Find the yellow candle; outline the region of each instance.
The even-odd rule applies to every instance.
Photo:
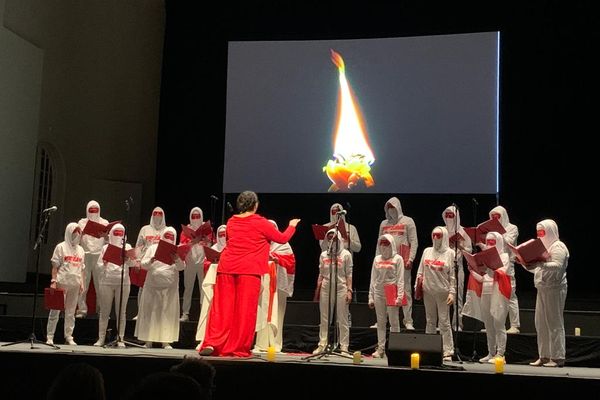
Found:
[[[414,369],[419,369],[420,357],[419,353],[412,353],[411,356],[411,368]]]
[[[581,329],[578,327],[576,327],[575,330],[575,336],[580,336],[581,334]]]
[[[495,372],[498,374],[502,374],[504,373],[504,369],[505,361],[504,357],[496,357],[494,360],[495,368]]]
[[[362,361],[362,355],[360,351],[355,351],[353,354],[353,363],[356,364],[360,364]]]
[[[266,356],[267,361],[271,362],[275,361],[275,356],[276,354],[275,349],[273,346],[269,346],[267,350],[267,358]]]

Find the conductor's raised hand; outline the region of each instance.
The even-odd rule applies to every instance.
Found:
[[[296,227],[297,225],[301,220],[302,219],[294,218],[296,219],[291,219],[289,222],[289,226]]]

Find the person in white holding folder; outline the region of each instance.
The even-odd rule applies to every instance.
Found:
[[[393,236],[397,249],[397,253],[401,255],[404,261],[404,293],[406,297],[407,303],[402,307],[404,316],[403,322],[406,330],[414,330],[412,314],[412,267],[417,251],[418,243],[416,226],[413,219],[403,214],[400,200],[395,197],[391,197],[385,204],[384,209],[386,218],[380,224],[377,238],[384,234],[389,234]]]
[[[182,314],[180,320],[182,322],[189,321],[189,315],[191,304],[192,296],[196,280],[198,281],[199,287],[201,289],[204,276],[203,262],[205,257],[203,247],[205,245],[211,246],[210,238],[202,238],[204,240],[191,244],[191,248],[186,257],[185,262],[186,266],[183,273],[184,279],[184,290],[182,304]],[[189,222],[188,227],[196,231],[203,223],[203,212],[201,208],[197,207],[193,207],[190,212],[189,217]],[[188,237],[185,232],[181,232],[180,239],[180,244],[192,243],[192,238]],[[202,290],[200,290],[200,303],[202,303]]]
[[[505,323],[508,311],[508,302],[511,291],[510,279],[506,272],[509,266],[509,257],[505,250],[502,235],[496,232],[489,232],[486,236],[485,248],[495,247],[498,252],[502,266],[497,265],[495,270],[487,266],[484,273],[470,269],[471,276],[481,285],[479,291],[480,297],[468,294],[463,310],[463,314],[483,321],[485,326],[488,350],[488,354],[478,361],[493,363],[496,357],[504,358],[506,346],[506,330]],[[478,306],[473,306],[472,302],[479,302]]]
[[[55,289],[64,289],[64,331],[65,343],[69,345],[76,345],[72,335],[75,325],[75,310],[77,305],[78,295],[83,291],[83,272],[85,268],[84,260],[85,254],[84,250],[79,244],[81,237],[81,229],[77,223],[72,222],[67,225],[64,236],[64,241],[56,245],[51,259],[52,267],[52,276],[50,288]],[[46,343],[52,345],[57,324],[61,310],[50,310],[47,325],[47,339]]]
[[[99,300],[100,285],[97,266],[96,265],[101,251],[106,242],[106,237],[97,238],[90,235],[84,234],[81,238],[81,245],[85,252],[85,264],[89,267],[83,272],[84,276],[84,285],[83,290],[80,294],[78,300],[78,310],[76,316],[78,318],[85,318],[88,313],[88,309],[86,301],[87,293],[89,289],[90,281],[93,277],[93,282],[96,293],[96,310],[98,315],[101,307]],[[96,222],[105,226],[110,222],[100,216],[101,206],[96,200],[92,200],[87,203],[86,210],[86,218],[83,218],[78,221],[79,228],[83,231],[88,221]]]
[[[499,220],[506,232],[502,235],[504,243],[504,249],[509,256],[509,266],[507,270],[507,274],[510,278],[511,288],[511,294],[509,302],[509,306],[508,315],[510,323],[510,327],[507,331],[508,334],[515,334],[520,333],[520,324],[519,305],[516,290],[516,282],[514,269],[515,257],[513,253],[509,249],[509,245],[516,245],[519,232],[517,226],[511,223],[510,223],[508,214],[505,208],[501,206],[498,206],[489,211],[489,215],[490,219],[495,219]]]
[[[442,215],[449,237],[456,240],[451,240],[449,245],[455,252],[455,259],[457,266],[458,275],[456,277],[458,281],[458,289],[456,305],[458,309],[458,329],[462,330],[463,326],[462,315],[462,309],[464,302],[464,284],[465,280],[463,256],[462,250],[472,253],[472,243],[470,238],[461,225],[460,220],[460,214],[458,209],[454,204],[445,209]],[[452,326],[456,329],[456,311],[452,313]]]
[[[426,315],[426,334],[436,334],[436,326],[439,326],[443,344],[443,355],[444,361],[451,361],[454,351],[454,346],[449,314],[449,306],[454,303],[456,291],[454,264],[454,250],[449,247],[449,235],[445,227],[434,227],[431,235],[433,246],[425,249],[422,256],[417,273],[416,282],[422,279],[423,291],[423,298]]]
[[[377,347],[375,351],[372,355],[375,358],[382,358],[385,356],[386,334],[387,322],[389,318],[390,332],[400,332],[399,309],[402,303],[404,296],[404,262],[402,258],[396,251],[396,246],[392,235],[387,234],[380,236],[378,243],[378,254],[373,261],[371,272],[368,300],[368,304],[371,309],[375,308],[377,319]]]
[[[537,335],[539,359],[529,364],[533,366],[556,367],[564,367],[566,351],[565,346],[565,335],[563,314],[567,292],[567,267],[570,254],[567,247],[559,238],[558,228],[556,222],[550,219],[545,219],[536,225],[537,235],[543,243],[549,254],[548,260],[544,262],[537,262],[527,267],[528,271],[534,273],[534,282],[537,292],[535,315],[535,324]]]

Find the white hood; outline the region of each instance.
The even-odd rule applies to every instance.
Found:
[[[202,224],[204,222],[203,219],[203,212],[201,208],[197,207],[193,207],[190,212],[189,214],[189,218],[190,224],[189,222],[190,227],[194,229],[198,229]],[[194,219],[192,218],[194,214],[199,214],[199,218],[198,219]]]
[[[499,254],[501,255],[505,252],[504,245],[504,240],[502,236],[502,235],[497,232],[488,232],[486,236],[486,248],[490,246],[487,246],[487,240],[490,239],[494,239],[496,242],[495,246]]]
[[[377,248],[377,254],[381,255],[382,259],[387,259],[385,260],[391,259],[397,254],[395,241],[393,236],[389,234],[385,234],[378,237]],[[381,246],[380,243],[383,239],[387,240],[391,244],[388,246]]]
[[[449,238],[448,231],[445,227],[437,226],[432,231],[432,240],[434,252],[435,251],[439,253],[444,253],[449,247]],[[433,236],[434,233],[442,233],[442,239],[434,239]]]
[[[324,239],[325,248],[329,249],[331,244],[330,240],[328,238],[330,234],[330,233],[335,235],[336,231],[335,229],[331,229],[327,231],[327,232]],[[338,256],[344,249],[342,237],[340,232],[338,230],[337,235],[338,241],[337,252]]]
[[[81,229],[77,223],[72,222],[67,225],[64,236],[64,241],[73,253],[75,252],[80,242],[81,238]]]
[[[459,210],[453,205],[446,208],[442,214],[443,219],[447,230],[450,235],[454,235],[455,233],[459,232],[461,227]],[[454,218],[448,216],[449,212],[454,214]]]
[[[100,206],[98,202],[94,200],[92,200],[87,203],[86,210],[86,217],[90,220],[96,222],[100,222],[100,214],[101,210]],[[90,210],[94,211],[98,211],[96,212],[90,212]]]
[[[216,242],[214,246],[215,250],[220,251],[218,252],[222,251],[226,244],[226,225],[220,225],[217,229],[217,235]],[[221,233],[223,233],[223,236],[221,236]]]
[[[536,224],[536,230],[544,230],[546,234],[542,237],[540,239],[546,248],[546,249],[550,249],[550,246],[555,242],[559,240],[559,233],[557,225],[554,220],[546,219],[541,221]]]
[[[339,203],[334,203],[330,208],[330,223],[334,223],[337,222],[338,218],[338,215],[336,214],[332,214],[333,210],[338,207],[339,211],[343,211],[344,210],[343,206]],[[339,217],[345,222],[346,222],[345,215],[340,214]]]
[[[176,244],[177,236],[176,230],[172,227],[166,227],[161,236],[161,240],[163,240],[173,244]]]
[[[385,203],[384,207],[384,211],[387,219],[390,224],[396,224],[403,215],[403,213],[400,201],[397,197],[392,197]]]
[[[150,226],[156,230],[160,231],[166,227],[166,218],[164,212],[164,210],[160,207],[155,207],[153,210],[150,221]],[[156,215],[154,214],[159,212],[163,214],[160,216],[154,216]]]
[[[499,220],[502,225],[506,230],[510,224],[509,217],[505,208],[501,206],[495,206],[489,213],[489,218],[492,219],[492,214],[500,214],[500,218]]]
[[[115,224],[111,229],[109,233],[109,237],[108,239],[110,244],[111,244],[118,247],[122,247],[124,237],[125,233],[125,229],[123,225],[121,224]]]

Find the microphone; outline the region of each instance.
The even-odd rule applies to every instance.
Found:
[[[234,211],[233,207],[229,201],[226,204],[228,212],[233,213]]]
[[[213,195],[211,195],[210,198],[215,201],[219,200],[219,198],[217,196]]]
[[[56,206],[52,206],[48,208],[47,208],[42,211],[42,214],[49,213],[51,213],[57,211],[58,207]]]
[[[336,215],[345,215],[347,214],[347,210],[341,210],[337,212]]]
[[[472,198],[472,203],[473,201],[474,205],[478,206],[479,205],[478,201],[474,198]]]

